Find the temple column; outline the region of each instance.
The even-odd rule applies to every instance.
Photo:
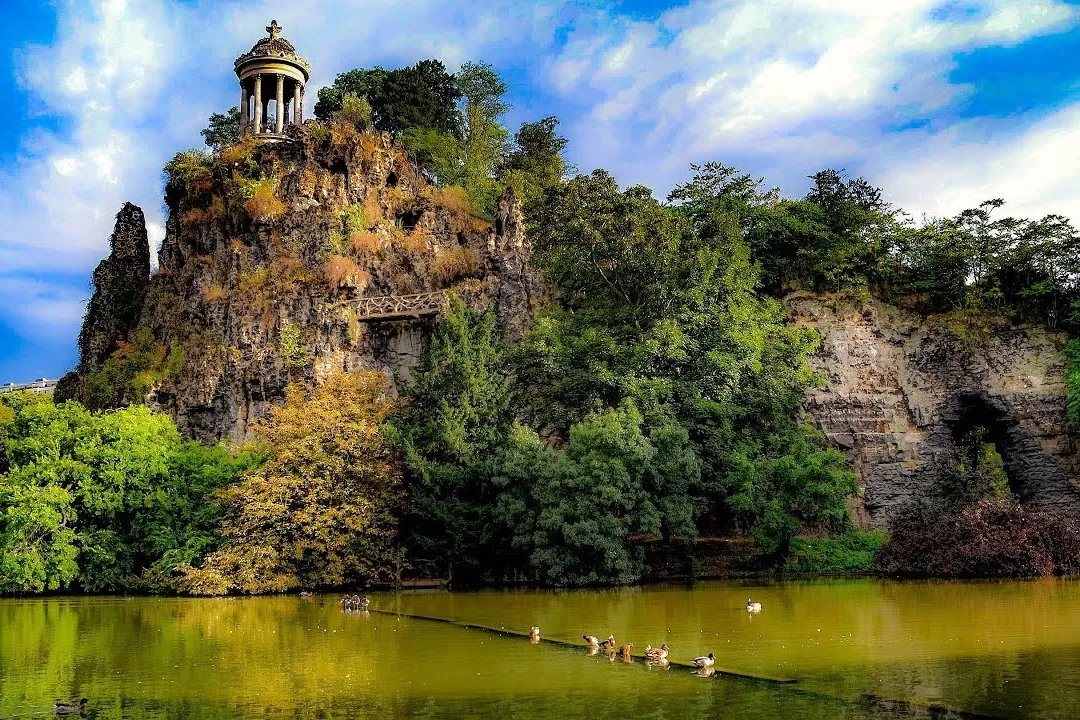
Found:
[[[297,81],[294,93],[294,123],[298,126],[302,125],[302,101],[304,86]]]
[[[275,133],[282,134],[285,115],[287,111],[284,106],[284,74],[277,74],[276,96],[275,127]]]
[[[248,94],[245,82],[241,80],[240,84],[241,88],[241,98],[239,107],[240,111],[240,136],[247,135],[249,119],[249,111],[250,113]]]
[[[260,134],[262,131],[263,111],[262,98],[262,89],[261,74],[255,76],[254,94],[255,100],[253,134]]]

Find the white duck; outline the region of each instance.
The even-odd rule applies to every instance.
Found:
[[[712,667],[715,662],[714,654],[710,653],[706,656],[700,656],[692,659],[691,662],[699,668],[705,668]]]
[[[751,598],[748,598],[746,608],[748,612],[755,613],[761,612],[762,608],[761,603],[752,601]]]

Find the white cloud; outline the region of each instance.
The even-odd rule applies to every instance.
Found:
[[[966,121],[937,134],[915,131],[904,133],[889,141],[889,150],[878,160],[869,161],[868,166],[896,204],[938,216],[952,215],[992,198],[1006,198],[1005,212],[1020,217],[1040,217],[1049,213],[1064,214],[1080,222],[1080,166],[1074,160],[1080,156],[1080,103],[1075,103],[1052,114],[1029,123],[1026,118]]]
[[[572,139],[582,168],[605,166],[627,181],[647,181],[662,191],[685,175],[686,164],[711,159],[751,161],[754,173],[779,171],[771,179],[799,191],[803,176],[829,163],[857,171],[890,147],[886,127],[947,109],[966,98],[971,88],[948,82],[954,54],[989,45],[1014,45],[1032,37],[1074,27],[1080,18],[1080,9],[1058,0],[984,0],[956,8],[936,0],[735,0],[731,2],[694,3],[664,13],[654,22],[634,22],[601,13],[586,33],[573,33],[564,50],[550,61],[551,90],[590,108],[574,125]],[[959,126],[953,140],[960,141],[965,127]],[[769,148],[782,148],[786,156],[780,158]],[[839,140],[821,146],[824,135]]]

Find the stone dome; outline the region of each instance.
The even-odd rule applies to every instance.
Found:
[[[280,60],[292,65],[303,73],[303,78],[305,82],[310,78],[311,69],[309,63],[297,53],[295,48],[288,40],[279,36],[280,28],[274,20],[267,29],[269,36],[261,38],[254,44],[249,52],[237,58],[234,63],[234,69],[239,76],[244,77],[244,67],[254,63],[260,64],[267,59]]]

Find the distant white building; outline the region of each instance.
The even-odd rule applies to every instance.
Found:
[[[30,383],[17,384],[13,383],[7,383],[0,386],[0,394],[21,391],[25,391],[39,393],[48,393],[53,392],[58,381],[54,379],[48,379],[42,378]]]

